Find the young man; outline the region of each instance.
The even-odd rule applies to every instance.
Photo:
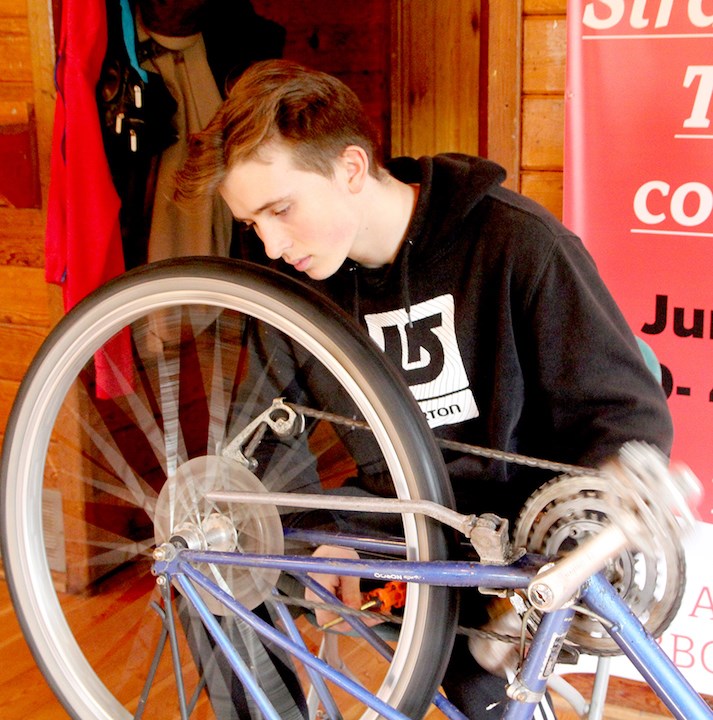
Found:
[[[219,191],[233,214],[261,240],[267,255],[285,272],[300,275],[351,312],[399,367],[438,437],[574,464],[595,466],[614,456],[625,442],[639,439],[669,451],[672,431],[665,396],[643,360],[635,339],[579,240],[539,205],[501,186],[505,172],[491,161],[457,154],[395,159],[382,167],[373,134],[357,97],[337,79],[282,60],[255,64],[240,79],[207,129],[194,139],[189,159],[178,180],[183,195]],[[531,491],[549,477],[531,468],[452,453],[445,456],[459,511],[466,513],[494,512],[512,520]],[[459,638],[443,684],[449,697],[472,718],[487,718],[504,696],[503,681],[482,670]]]

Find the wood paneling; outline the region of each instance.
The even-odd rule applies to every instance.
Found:
[[[522,110],[522,170],[561,170],[563,165],[564,105],[564,99],[539,96],[524,96]]]
[[[52,11],[57,12],[60,0],[52,0],[50,4],[45,0],[27,0],[27,20],[30,31],[30,38],[33,74],[33,104],[37,129],[37,139],[40,180],[42,189],[43,207],[46,207],[47,190],[49,182],[50,157],[55,106],[56,89],[54,83],[54,64],[55,56],[54,27]]]
[[[524,33],[523,43],[525,62],[523,68],[523,93],[528,94],[533,93],[563,95],[565,87],[566,30],[566,18],[562,16],[540,16],[526,18],[523,23]]]
[[[14,381],[0,379],[0,440],[4,435],[4,430],[6,426],[11,407],[18,390],[19,383]]]
[[[563,180],[563,173],[559,171],[523,171],[521,175],[521,193],[535,200],[552,212],[555,216],[560,217],[562,210]]]
[[[480,83],[480,50],[481,30],[480,3],[473,0],[451,0],[445,13],[442,6],[429,0],[396,0],[392,29],[393,36],[392,69],[392,150],[394,155],[406,154],[415,156],[450,151],[478,154],[480,148],[479,127]]]
[[[0,18],[20,17],[18,18],[27,17],[28,12],[26,0],[0,0]]]
[[[45,329],[49,324],[47,286],[44,280],[44,270],[32,268],[22,268],[9,265],[0,267],[0,323],[7,325],[17,325],[32,326]]]
[[[391,0],[363,0],[359,3],[327,2],[320,0],[301,0],[297,2],[278,0],[253,0],[252,4],[257,13],[278,23],[286,29],[285,57],[337,76],[359,96],[387,151],[390,137],[390,98],[389,72]]]
[[[487,130],[485,140],[481,147],[481,153],[503,166],[507,173],[506,186],[514,190],[519,190],[521,125],[520,118],[520,101],[522,85],[522,65],[520,61],[522,49],[522,9],[520,0],[494,4],[488,8],[487,28],[487,71],[486,76]]]
[[[0,267],[8,265],[32,268],[44,268],[44,214],[41,210],[5,208],[0,208]]]
[[[527,15],[552,14],[559,14],[564,15],[566,12],[567,0],[523,0],[523,12]]]
[[[566,45],[566,0],[519,0],[512,3],[492,3],[489,10],[488,35],[487,109],[488,131],[484,154],[503,165],[508,173],[508,186],[529,196],[546,206],[559,218],[562,214],[562,178],[564,127],[564,100]]]
[[[0,108],[3,126],[11,133],[17,128],[26,133],[35,155],[28,170],[32,176],[32,204],[42,206],[36,209],[0,207],[0,341],[3,351],[0,361],[0,434],[4,433],[7,417],[20,380],[51,325],[47,287],[43,279],[45,211],[54,100],[53,75],[52,71],[54,52],[52,23],[49,14],[50,3],[45,0],[0,0]]]
[[[31,48],[27,22],[24,17],[4,17],[0,16],[2,22],[0,34],[0,76],[3,84],[13,84],[21,83],[26,85],[32,83],[32,67]]]
[[[42,328],[25,326],[16,326],[0,324],[0,345],[4,350],[0,355],[0,379],[20,381],[24,375],[32,359],[38,350],[46,334],[46,330]]]
[[[520,190],[545,206],[558,217],[562,217],[562,184],[564,132],[566,61],[566,0],[523,0],[523,36],[520,156]]]

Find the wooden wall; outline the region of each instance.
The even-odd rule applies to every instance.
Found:
[[[487,108],[487,127],[481,149],[482,154],[502,164],[508,172],[507,185],[535,199],[561,218],[562,212],[562,188],[566,35],[566,0],[517,0],[511,3],[490,2],[488,27]]]
[[[562,188],[566,31],[566,0],[524,0],[522,44],[523,51],[521,108],[521,154],[519,190],[542,203],[560,218],[562,210]]]
[[[0,136],[2,152],[0,159],[0,349],[0,437],[4,431],[9,410],[20,380],[50,326],[50,293],[44,282],[43,238],[53,109],[52,68],[54,53],[53,34],[47,3],[40,0],[0,0]],[[24,190],[18,189],[18,177],[22,177]]]
[[[290,27],[285,55],[340,75],[361,96],[392,154],[457,150],[485,155],[502,163],[509,172],[508,185],[535,198],[560,217],[562,201],[562,150],[564,114],[565,0],[450,0],[446,4],[429,0],[365,0],[359,4],[308,0],[253,0],[256,11]],[[59,0],[0,0],[0,154],[8,147],[7,136],[16,133],[30,149],[28,174],[35,179],[36,192],[26,192],[19,208],[0,193],[0,381],[0,435],[4,431],[7,416],[19,382],[39,344],[59,315],[60,302],[57,288],[45,286],[43,274],[44,227],[54,98],[53,82],[54,35],[49,8]]]
[[[390,85],[389,77],[390,51],[389,31],[391,19],[391,0],[363,0],[359,2],[327,2],[319,0],[251,0],[257,13],[278,23],[286,30],[284,57],[337,76],[358,95],[382,141],[389,151],[391,125],[389,101]]]
[[[418,156],[453,151],[479,155],[481,142],[481,111],[484,65],[482,56],[485,46],[484,7],[487,3],[476,0],[449,0],[446,13],[441,5],[430,0],[394,0],[391,33],[392,40],[391,67],[392,154]]]

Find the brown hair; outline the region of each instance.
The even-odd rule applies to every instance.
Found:
[[[268,60],[256,63],[246,70],[233,87],[227,98],[206,128],[189,139],[188,157],[176,177],[176,197],[186,199],[215,193],[227,172],[235,163],[255,158],[266,143],[277,139],[292,148],[294,162],[297,167],[331,177],[334,162],[348,145],[358,145],[366,151],[369,159],[369,173],[378,178],[383,169],[378,157],[379,147],[376,136],[360,102],[352,90],[335,77],[286,60]]]

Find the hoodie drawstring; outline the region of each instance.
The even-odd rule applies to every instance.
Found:
[[[359,279],[358,266],[356,263],[352,263],[349,268],[349,272],[353,275],[354,289],[353,312],[354,319],[358,323],[360,319],[359,314],[360,305],[359,288]]]
[[[409,239],[405,243],[400,271],[400,281],[404,305],[408,318],[409,328],[413,327],[413,324],[411,316],[411,304],[409,283],[408,276],[408,267],[410,251],[413,244],[413,240]]]

